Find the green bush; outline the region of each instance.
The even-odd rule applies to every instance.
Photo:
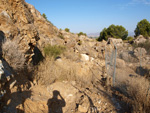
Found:
[[[126,39],[128,35],[128,31],[122,26],[116,25],[116,26],[112,24],[112,26],[111,24],[108,28],[104,28],[102,31],[101,33],[100,31],[100,37],[99,35],[98,41],[106,40],[110,37],[116,38],[120,38],[124,40],[126,40]]]
[[[134,32],[135,32],[135,36],[143,35],[145,37],[149,37],[150,35],[150,25],[149,21],[148,21],[145,19],[144,19],[139,22],[138,23],[136,28]]]
[[[77,36],[85,35],[83,36],[87,36],[86,33],[81,32],[77,34],[79,35]]]
[[[134,38],[130,36],[129,37],[128,36],[126,40],[130,41],[129,42],[134,40]]]
[[[45,56],[47,56],[51,58],[53,57],[56,58],[65,51],[65,47],[63,46],[53,45],[55,46],[48,45],[44,48],[44,52]]]
[[[71,31],[67,28],[65,28],[66,33],[67,32],[69,32]]]
[[[47,21],[47,17],[45,13],[43,13],[42,15]]]

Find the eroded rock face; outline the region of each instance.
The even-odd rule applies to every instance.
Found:
[[[123,45],[123,40],[121,39],[109,38],[108,41],[109,43],[118,47],[122,47]]]
[[[50,38],[57,34],[57,28],[52,25],[51,23],[44,19],[41,15],[32,5],[28,4],[23,0],[1,0],[0,3],[0,31],[4,33],[5,37],[10,39],[17,40],[21,48],[26,56],[26,58],[31,58],[33,54],[33,46],[35,46],[38,44],[36,43],[42,44],[47,39],[45,38]],[[30,53],[28,52],[29,50],[30,52]],[[39,40],[40,38],[41,40]],[[39,41],[43,41],[41,42]],[[32,48],[31,46],[32,44]]]
[[[138,44],[146,42],[146,39],[141,35],[139,35],[134,41],[135,44]]]
[[[138,59],[142,58],[146,55],[147,51],[143,48],[139,47],[134,50],[134,54]]]

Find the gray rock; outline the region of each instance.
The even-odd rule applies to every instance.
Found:
[[[147,52],[144,48],[139,47],[135,49],[134,50],[134,55],[139,59],[145,56]]]
[[[143,43],[147,41],[146,40],[142,35],[139,35],[134,41],[135,44]]]
[[[124,60],[120,59],[117,59],[116,62],[116,67],[119,68],[125,68],[126,64]]]
[[[123,40],[121,39],[109,38],[108,41],[110,44],[115,45],[118,47],[122,47],[123,45]]]

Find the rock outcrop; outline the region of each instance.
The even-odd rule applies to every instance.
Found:
[[[138,44],[146,42],[146,39],[141,35],[139,35],[134,41],[135,44]]]
[[[40,46],[45,42],[46,42],[45,40],[52,38],[57,32],[58,31],[56,27],[54,27],[51,23],[44,19],[41,15],[32,5],[28,4],[23,0],[1,0],[0,3],[0,31],[4,33],[5,37],[10,39],[17,40],[20,47],[26,56],[26,58],[31,58],[33,55],[33,50],[34,50],[33,46],[36,46],[38,43]],[[38,40],[41,39],[40,41]]]

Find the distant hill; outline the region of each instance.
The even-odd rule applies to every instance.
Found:
[[[99,33],[98,32],[96,33],[90,33],[86,35],[89,37],[94,37],[92,38],[99,37]]]
[[[133,32],[128,32],[128,36],[130,36],[134,37],[135,33]]]

